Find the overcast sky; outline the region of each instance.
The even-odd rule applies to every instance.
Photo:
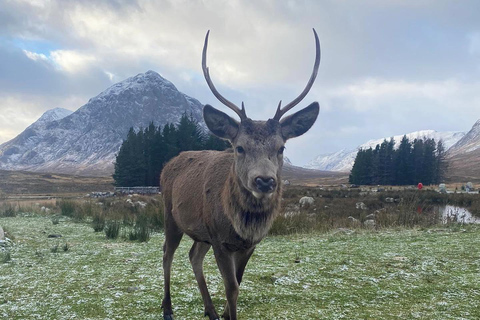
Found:
[[[412,0],[353,0],[255,1],[185,0],[139,1],[0,0],[0,144],[13,138],[50,108],[61,107],[74,111],[114,83],[147,70],[154,70],[174,83],[180,91],[231,114],[209,91],[201,70],[201,51],[206,31],[211,29],[208,60],[212,79],[221,93],[239,106],[244,100],[248,116],[255,120],[273,117],[279,99],[286,103],[294,99],[303,89],[311,73],[315,56],[312,28],[317,29],[322,49],[322,58],[316,83],[307,97],[293,110],[299,110],[314,101],[320,102],[321,109],[318,121],[306,135],[288,142],[286,154],[294,164],[303,165],[317,155],[353,148],[371,139],[391,136],[419,130],[432,129],[439,131],[468,131],[480,115],[480,1]]]

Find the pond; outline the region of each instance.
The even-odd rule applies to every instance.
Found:
[[[442,222],[445,224],[449,222],[470,223],[480,223],[480,218],[473,216],[471,212],[464,208],[450,205],[439,208],[439,212],[441,216]]]

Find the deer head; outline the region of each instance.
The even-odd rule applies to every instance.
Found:
[[[208,42],[209,30],[206,34],[202,57],[202,67],[205,78],[212,92],[218,100],[239,115],[240,122],[209,105],[205,105],[203,112],[207,127],[217,136],[230,142],[234,150],[234,169],[240,183],[247,190],[257,199],[268,198],[277,190],[280,182],[280,175],[283,164],[283,154],[287,140],[301,135],[308,131],[315,122],[319,112],[319,105],[316,101],[303,109],[282,119],[284,115],[301,101],[307,94],[315,81],[320,61],[320,46],[318,36],[313,28],[316,46],[316,56],[312,74],[303,92],[295,99],[282,108],[280,102],[273,118],[266,121],[255,121],[247,117],[243,101],[241,109],[221,95],[215,87],[210,77],[208,68],[206,64],[206,57]]]

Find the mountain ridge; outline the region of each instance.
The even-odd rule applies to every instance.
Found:
[[[13,170],[24,170],[36,172],[52,172],[93,176],[112,174],[115,157],[131,126],[137,129],[148,126],[151,121],[157,126],[163,126],[167,123],[177,123],[182,115],[186,112],[203,125],[202,111],[203,105],[197,100],[178,91],[174,85],[154,71],[149,70],[114,84],[91,99],[76,111],[71,113],[54,109],[48,111],[15,138],[0,145],[0,169]]]
[[[319,155],[303,167],[310,169],[324,170],[344,172],[349,172],[353,166],[358,150],[362,149],[375,148],[376,144],[381,144],[385,139],[389,140],[390,138],[372,139],[357,147],[356,149],[352,150],[343,149],[334,153]],[[404,135],[411,141],[420,138],[434,138],[437,142],[441,139],[444,143],[446,151],[459,141],[467,133],[461,132],[438,132],[434,130],[421,130],[402,135],[393,136],[396,148],[399,146],[400,142]]]

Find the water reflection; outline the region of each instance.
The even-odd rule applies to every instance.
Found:
[[[460,207],[448,205],[439,208],[439,212],[443,223],[445,224],[449,222],[470,223],[480,223],[480,218],[473,216],[467,209]]]

